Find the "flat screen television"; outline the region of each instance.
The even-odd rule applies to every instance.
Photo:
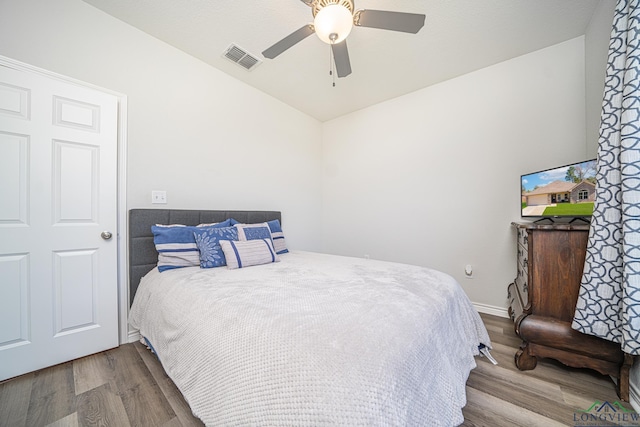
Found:
[[[579,162],[531,173],[521,176],[521,217],[555,218],[564,217],[584,218],[592,216],[595,197],[596,167],[596,159]]]

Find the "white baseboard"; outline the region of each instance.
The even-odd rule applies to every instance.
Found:
[[[497,316],[505,318],[509,318],[508,311],[506,308],[498,307],[480,303],[472,303],[478,312]]]

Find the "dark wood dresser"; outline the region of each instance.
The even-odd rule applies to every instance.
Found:
[[[622,352],[619,344],[575,331],[571,327],[582,276],[589,232],[589,225],[560,224],[544,225],[529,223],[511,223],[517,229],[517,277],[508,287],[509,315],[515,323],[515,331],[523,341],[515,357],[516,366],[521,370],[530,370],[536,367],[538,357],[555,359],[568,366],[593,369],[603,374],[618,378],[618,391],[621,399],[629,401],[629,371],[633,361],[632,357]]]

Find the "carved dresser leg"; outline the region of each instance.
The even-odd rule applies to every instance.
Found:
[[[633,365],[634,361],[634,356],[624,353],[624,359],[620,369],[618,380],[618,394],[621,400],[629,403],[629,376],[630,370]]]
[[[528,349],[528,343],[525,341],[523,341],[519,349],[515,355],[515,364],[519,370],[531,370],[535,368],[537,364],[537,358],[529,354]]]

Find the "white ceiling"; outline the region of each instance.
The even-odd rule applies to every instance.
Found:
[[[121,20],[320,120],[325,121],[342,115],[496,63],[583,35],[600,0],[355,0],[356,9],[376,9],[426,14],[425,27],[416,35],[355,26],[347,41],[353,73],[345,78],[337,79],[334,88],[329,73],[329,47],[313,35],[271,60],[263,58],[261,52],[282,38],[313,20],[310,7],[298,0],[83,0],[88,3]],[[265,62],[249,72],[221,56],[232,42]]]

